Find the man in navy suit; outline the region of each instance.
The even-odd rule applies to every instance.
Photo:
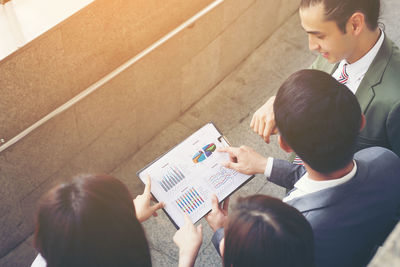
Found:
[[[304,166],[295,165],[283,160],[269,158],[265,158],[246,146],[221,149],[220,151],[229,153],[231,160],[225,166],[247,174],[265,173],[269,181],[292,190],[282,201],[298,209],[310,223],[314,231],[315,243],[315,258],[316,266],[365,266],[373,255],[377,247],[381,245],[398,221],[400,204],[400,160],[396,154],[386,148],[378,147],[367,148],[355,153],[358,134],[365,124],[359,103],[351,91],[328,74],[317,70],[302,70],[291,75],[280,88],[274,102],[275,121],[279,132],[279,144],[284,151],[297,153],[304,162]],[[206,218],[213,230],[223,227],[226,209],[214,209]],[[215,245],[220,242],[223,230],[219,229],[213,239]]]

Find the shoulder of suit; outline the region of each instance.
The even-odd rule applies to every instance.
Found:
[[[374,68],[374,72],[375,73],[367,72],[366,77],[369,75],[374,75],[377,73],[375,71],[383,71],[383,75],[381,77],[380,83],[374,86],[376,90],[375,92],[380,98],[384,99],[384,103],[390,103],[390,106],[399,101],[400,101],[400,51],[397,45],[391,40],[387,37],[385,37],[385,40],[381,49],[373,63],[379,66],[385,66],[382,68],[378,67],[378,69]]]
[[[386,164],[393,165],[393,164],[399,168],[400,170],[400,158],[392,151],[386,148],[375,146],[376,147],[371,147],[363,149],[359,151],[355,154],[354,158],[356,161],[358,160],[370,162],[372,164],[376,163],[378,167],[379,166],[383,166],[382,164],[388,165]],[[377,164],[378,162],[381,164]]]
[[[388,61],[388,67],[393,69],[399,71],[400,59],[400,52],[399,48],[389,37],[385,36],[385,39],[379,52],[378,53],[377,58],[378,56],[380,60],[384,60]]]
[[[399,47],[395,42],[388,37],[386,37],[385,41],[387,42],[389,46],[392,50],[392,54],[396,56],[397,56],[396,59],[399,56],[400,56],[400,52]]]

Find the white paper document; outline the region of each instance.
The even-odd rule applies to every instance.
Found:
[[[242,174],[236,171],[223,167],[220,163],[229,161],[229,157],[228,153],[222,153],[217,151],[218,148],[229,146],[226,141],[216,127],[212,123],[208,123],[190,136],[171,150],[138,172],[138,175],[143,182],[147,184],[147,173],[151,178],[151,192],[157,200],[166,204],[164,210],[176,226],[181,227],[184,223],[183,213],[187,213],[194,224],[211,210],[211,198],[212,194],[216,194],[220,202],[253,177],[253,176]]]

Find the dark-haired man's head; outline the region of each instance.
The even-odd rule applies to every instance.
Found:
[[[355,150],[355,143],[363,121],[359,104],[354,94],[345,86],[341,84],[328,74],[317,70],[301,70],[291,75],[282,85],[277,94],[274,104],[275,121],[283,141],[300,156],[300,158],[314,170],[324,174],[328,174],[346,167],[352,160]]]
[[[58,185],[43,196],[38,204],[35,237],[35,247],[46,260],[47,266],[57,267],[78,266],[151,266],[150,252],[142,226],[136,217],[135,210],[130,193],[124,184],[114,177],[103,175],[82,175],[69,182]]]
[[[359,37],[366,33],[379,34],[378,23],[380,11],[380,0],[302,0],[300,6],[300,15],[302,26],[309,36],[309,48],[320,53],[323,56],[331,63],[337,62],[343,59],[347,59],[351,63],[357,60],[362,54],[364,49],[363,45],[370,46],[369,42]],[[363,44],[359,42],[368,43]]]
[[[245,267],[249,266],[258,267],[287,267],[314,266],[314,244],[312,228],[305,218],[299,211],[277,199],[263,195],[256,195],[239,199],[228,218],[227,225],[225,229],[225,240],[223,260],[224,266],[231,267]]]
[[[300,9],[310,8],[312,6],[319,5],[323,5],[324,15],[324,20],[329,21],[334,21],[342,32],[346,34],[346,25],[349,19],[354,13],[359,12],[364,14],[366,24],[370,30],[375,30],[378,26],[378,21],[380,13],[380,0],[301,0]]]

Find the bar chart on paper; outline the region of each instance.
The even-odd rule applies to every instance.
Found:
[[[190,214],[194,212],[204,203],[204,199],[203,199],[195,188],[192,187],[188,189],[177,199],[176,198],[176,203],[183,212]]]
[[[165,203],[164,210],[175,226],[182,227],[185,222],[183,215],[187,215],[193,223],[197,222],[207,214],[212,209],[211,198],[214,194],[222,201],[254,176],[246,175],[231,169],[225,168],[221,163],[229,160],[229,154],[219,152],[217,148],[228,147],[229,145],[226,139],[213,123],[208,123],[201,128],[193,133],[179,144],[163,155],[136,173],[142,181],[146,184],[146,176],[150,174],[152,181],[152,193],[157,200]]]
[[[184,179],[185,179],[185,176],[181,170],[176,166],[172,166],[167,168],[164,172],[162,177],[158,182],[165,192],[167,192],[177,185],[179,183]]]

